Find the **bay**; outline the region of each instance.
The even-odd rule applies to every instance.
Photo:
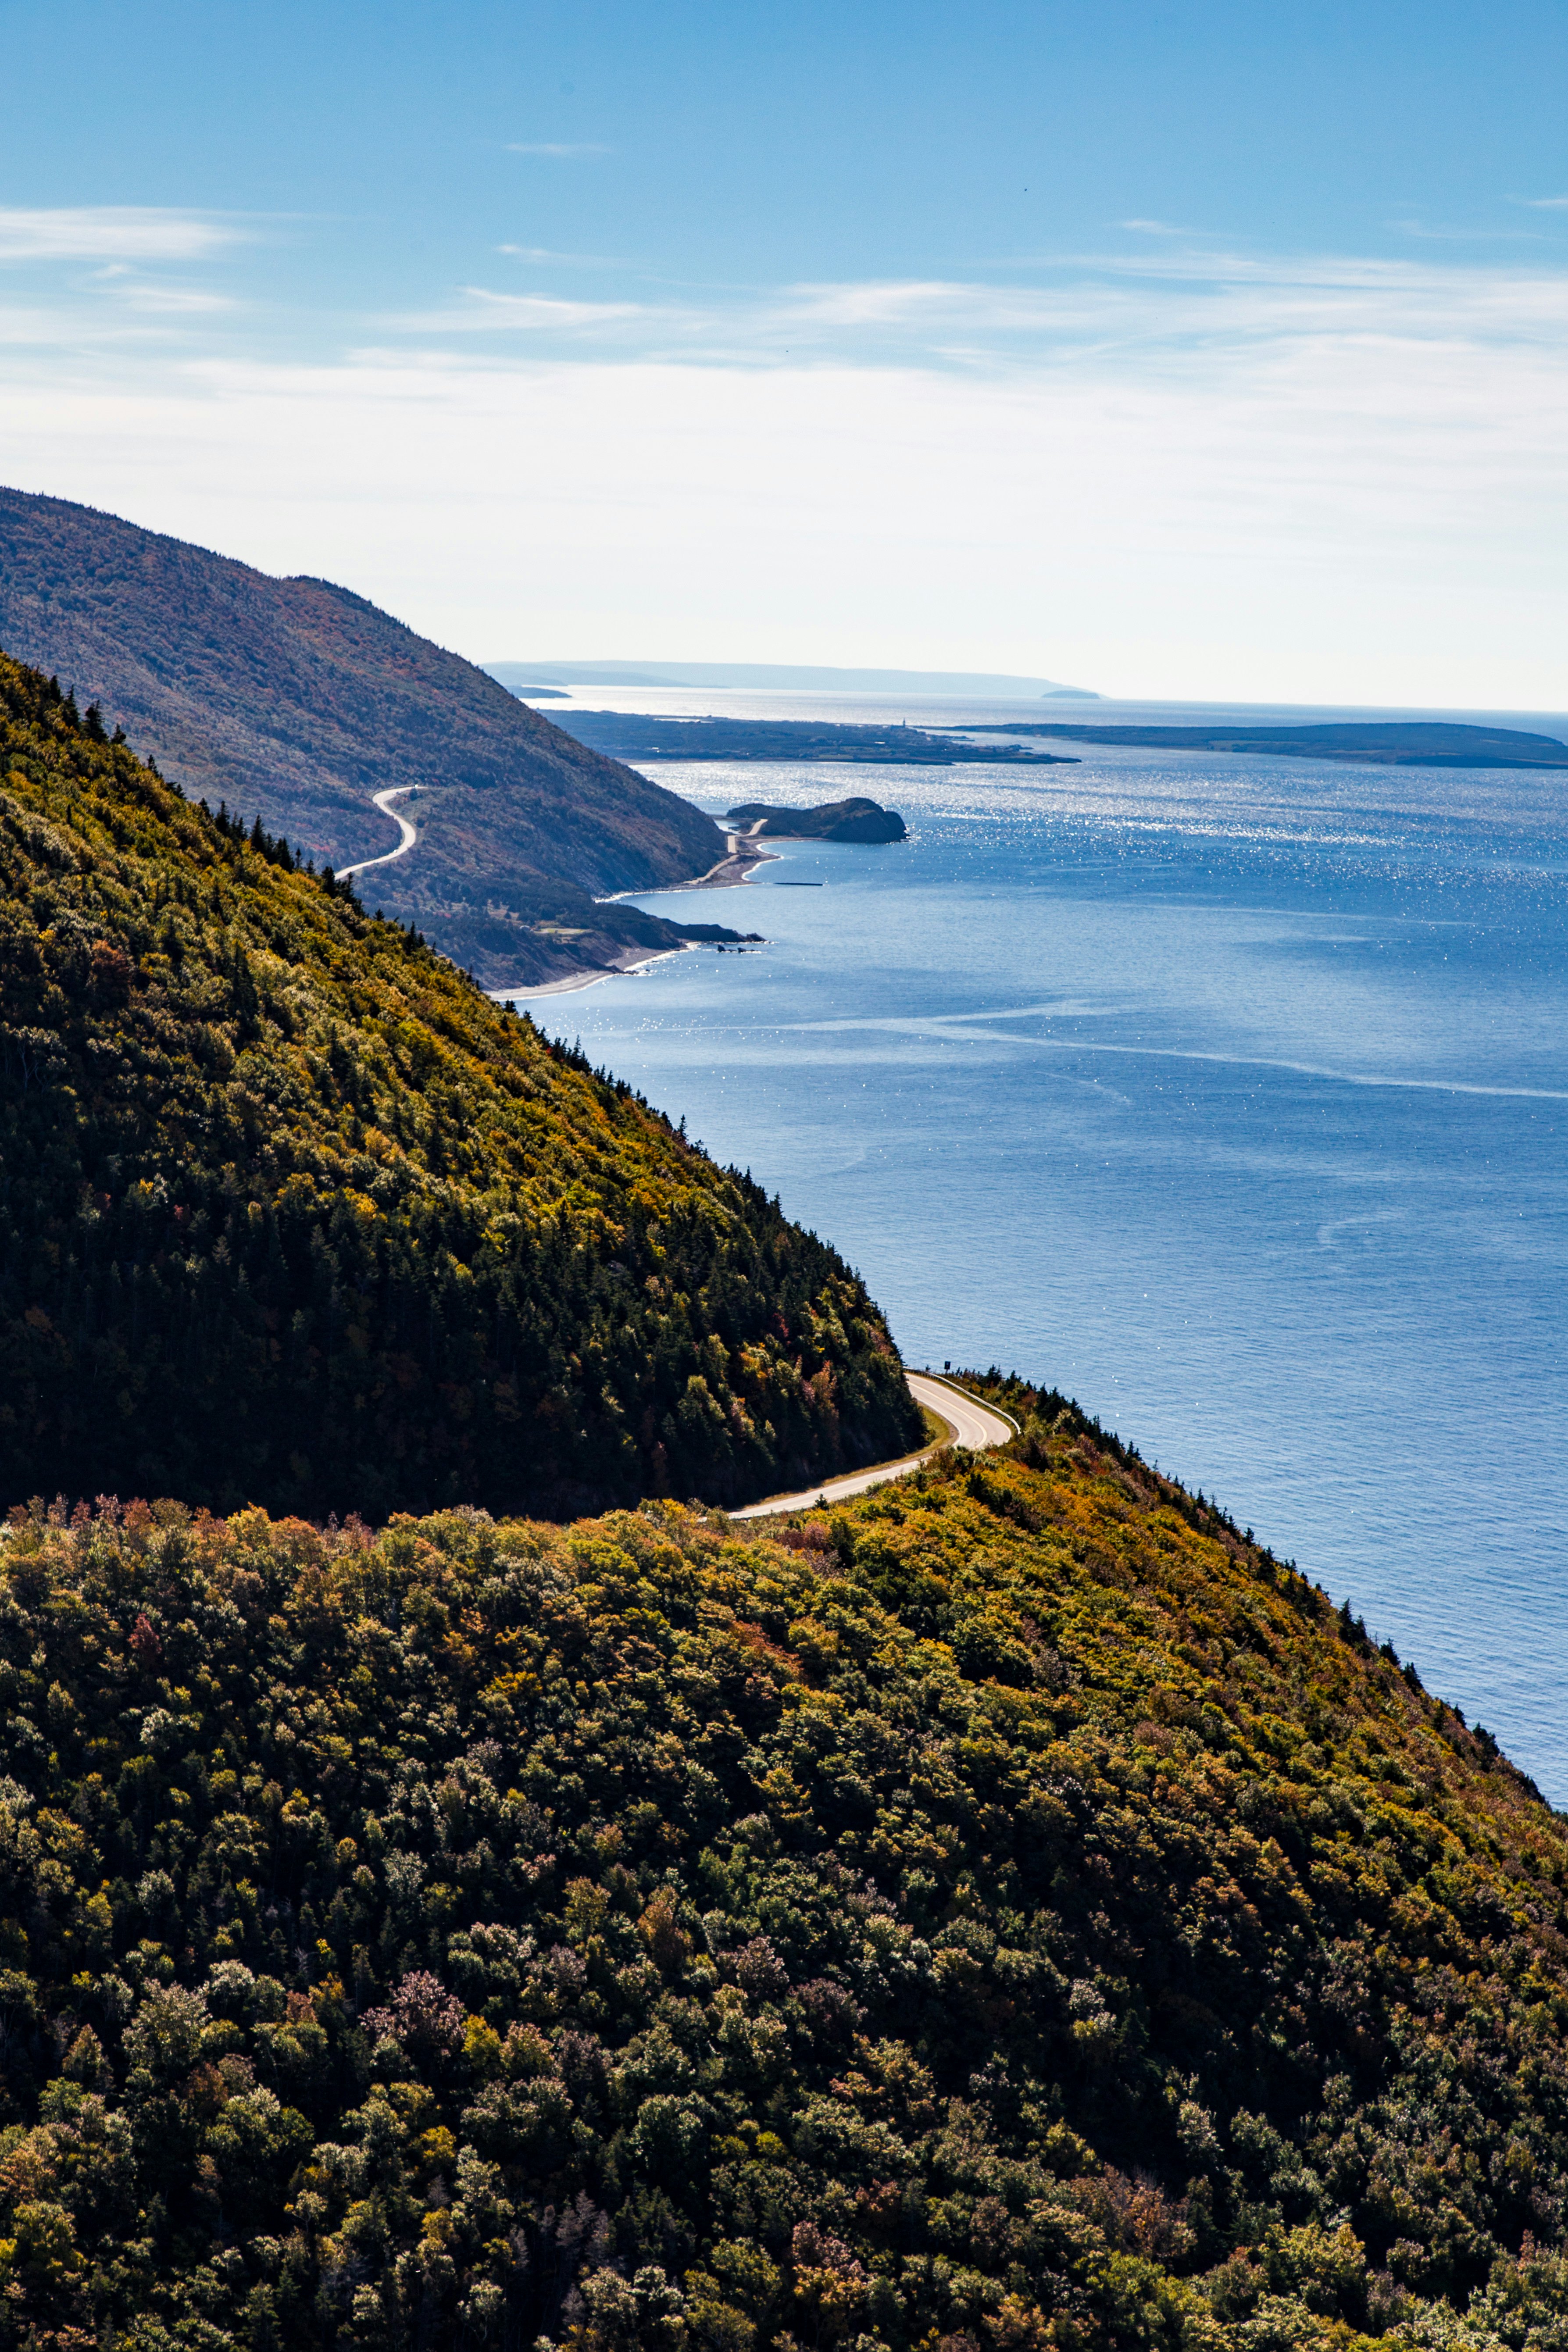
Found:
[[[1561,775],[1365,767],[1273,757],[1065,745],[1082,763],[1045,769],[664,764],[647,771],[716,813],[743,797],[810,802],[865,792],[904,813],[911,839],[884,850],[794,842],[743,890],[639,898],[649,908],[765,932],[756,953],[692,952],[582,992],[527,1000],[535,1020],[631,1081],[723,1160],[745,1167],[859,1267],[910,1364],[998,1365],[1058,1387],[1344,1598],[1439,1691],[1487,1725],[1553,1801],[1568,1803],[1568,1510],[1562,1329],[1568,1261],[1568,815]],[[917,706],[849,698],[652,695],[641,689],[622,707],[763,715],[968,720],[1072,717],[1059,706]],[[1247,723],[1369,714],[1097,705],[1093,722]],[[1538,715],[1501,721],[1563,733]]]

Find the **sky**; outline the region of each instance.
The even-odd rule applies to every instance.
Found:
[[[413,5],[0,0],[8,104],[0,152],[0,481],[99,505],[277,572],[334,577],[473,658],[740,660],[1021,671],[1130,696],[1548,711],[1568,706],[1568,145],[1562,126],[1568,19],[1558,0],[1337,5]]]

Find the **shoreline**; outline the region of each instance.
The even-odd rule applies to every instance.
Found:
[[[686,891],[742,886],[750,881],[755,869],[763,863],[780,862],[778,854],[762,848],[756,837],[761,824],[751,826],[746,832],[726,831],[727,854],[701,877],[669,886],[670,891]]]
[[[655,965],[691,950],[702,942],[684,941],[679,946],[639,955],[627,962],[585,970],[551,981],[486,991],[495,1003],[567,993],[584,989],[613,978],[634,976]]]
[[[700,877],[661,886],[659,895],[745,885],[763,863],[782,862],[778,854],[763,849],[754,840],[755,826],[746,833],[726,832],[727,855]],[[627,961],[583,971],[531,986],[487,992],[496,1002],[567,993],[590,987],[612,977],[632,975],[704,942],[689,940],[678,947],[633,955]],[[619,899],[639,898],[655,893],[641,890],[613,894],[601,903],[613,904]]]

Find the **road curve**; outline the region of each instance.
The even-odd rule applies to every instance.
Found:
[[[390,803],[407,793],[416,793],[421,787],[411,785],[388,789],[373,796],[373,804],[400,825],[401,837],[397,846],[384,855],[339,868],[337,877],[342,879],[385,866],[401,858],[412,849],[417,838],[416,830],[413,823],[392,807]]]
[[[1016,1425],[1009,1417],[939,1376],[911,1372],[906,1375],[909,1387],[918,1402],[946,1423],[947,1433],[942,1444],[955,1443],[976,1451],[1004,1443],[1016,1434]],[[776,1496],[729,1512],[726,1517],[738,1520],[766,1517],[847,1498],[911,1472],[940,1449],[930,1444],[911,1455],[839,1477],[794,1494]]]

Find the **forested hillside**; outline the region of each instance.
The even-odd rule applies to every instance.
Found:
[[[238,1513],[225,1525],[170,1503],[16,1512],[3,1557],[0,2342],[141,2352],[338,2352],[437,2347],[989,2352],[1552,2347],[1568,2343],[1567,1833],[1502,1759],[1320,1592],[1059,1406],[1040,1399],[1012,1458],[958,1456],[773,1542],[664,1504],[563,1530],[458,1511],[370,1533]]]
[[[301,869],[285,844],[195,807],[37,674],[0,663],[0,1493],[176,1493],[191,1503],[375,1514],[451,1500],[565,1512],[656,1492],[735,1501],[905,1450],[922,1428],[880,1318],[844,1263],[740,1175],[721,1171],[628,1092],[554,1049],[403,928],[367,916],[344,887]]]
[[[372,805],[372,794],[389,786],[421,786],[419,798],[401,803],[421,832],[416,850],[376,874],[372,902],[416,923],[439,948],[499,988],[609,963],[645,942],[673,947],[679,934],[634,910],[595,905],[599,896],[685,879],[705,871],[724,854],[718,828],[689,802],[563,733],[472,664],[424,638],[350,590],[317,579],[282,579],[83,506],[0,488],[0,644],[100,708],[194,797],[220,801],[338,866],[395,848],[398,829]]]

